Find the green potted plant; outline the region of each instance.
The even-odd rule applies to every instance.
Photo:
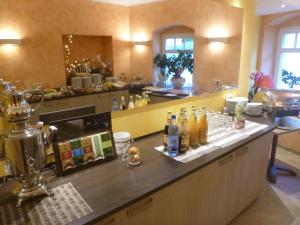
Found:
[[[178,54],[179,55],[174,55],[169,58],[168,69],[169,74],[173,76],[171,79],[172,84],[175,89],[181,89],[183,86],[185,82],[185,79],[181,76],[184,70],[186,69],[192,74],[193,74],[194,68],[194,63],[193,54],[190,52],[183,51],[179,51]]]
[[[190,73],[193,73],[194,69],[194,63],[193,54],[190,52],[182,51],[178,51],[178,54],[170,57],[168,57],[164,54],[159,54],[154,57],[154,65],[155,65],[161,69],[161,73],[166,77],[171,76],[169,75],[173,76],[171,80],[172,84],[175,89],[180,89],[184,86],[185,80],[181,75],[186,68]]]
[[[168,71],[168,59],[166,55],[164,54],[158,54],[154,57],[153,62],[156,67],[160,68],[160,73],[158,77],[159,81],[166,82],[168,78],[168,74],[169,75],[167,71]]]
[[[290,71],[290,72],[285,69],[283,69],[282,72],[282,80],[284,83],[289,85],[289,88],[294,88],[295,85],[300,85],[300,76],[295,76],[293,72]]]

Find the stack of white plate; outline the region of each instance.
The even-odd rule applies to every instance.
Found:
[[[83,88],[88,88],[92,87],[92,78],[90,77],[84,77],[82,78]]]
[[[94,85],[100,85],[102,82],[102,75],[100,74],[91,74],[92,81]]]
[[[74,90],[79,89],[81,89],[83,87],[82,78],[80,77],[72,77],[71,79],[71,83],[72,87]]]
[[[258,116],[262,115],[263,111],[263,104],[261,103],[248,103],[247,106],[246,110],[246,114],[252,116]]]
[[[226,104],[228,112],[230,115],[234,115],[235,113],[235,108],[238,103],[240,103],[244,104],[245,107],[248,101],[248,99],[243,97],[232,97],[234,98],[230,98],[226,99]]]

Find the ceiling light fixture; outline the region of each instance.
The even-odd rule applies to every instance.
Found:
[[[285,8],[286,6],[286,4],[282,4],[281,7],[281,8]]]

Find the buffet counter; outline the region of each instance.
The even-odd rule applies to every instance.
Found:
[[[262,117],[251,118],[247,116],[247,120],[268,125],[266,128],[238,142],[198,158],[188,163],[181,163],[170,158],[153,149],[156,146],[161,145],[162,139],[161,133],[151,135],[138,139],[135,144],[141,150],[142,164],[134,168],[129,168],[126,163],[119,159],[62,177],[48,176],[49,186],[54,187],[71,182],[93,211],[88,215],[72,222],[72,224],[125,225],[137,224],[150,225],[162,224],[167,225],[192,225],[227,224],[259,196],[264,189],[270,148],[272,139],[272,131],[275,127],[273,123]],[[1,203],[8,201],[12,198],[10,191],[11,183],[1,190],[0,197]]]

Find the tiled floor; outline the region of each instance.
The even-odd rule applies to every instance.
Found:
[[[300,225],[300,156],[292,152],[279,148],[277,154],[277,159],[298,169],[298,177],[283,176],[278,176],[276,184],[272,185],[269,183],[267,184],[265,192],[250,206],[239,216],[229,225]]]

